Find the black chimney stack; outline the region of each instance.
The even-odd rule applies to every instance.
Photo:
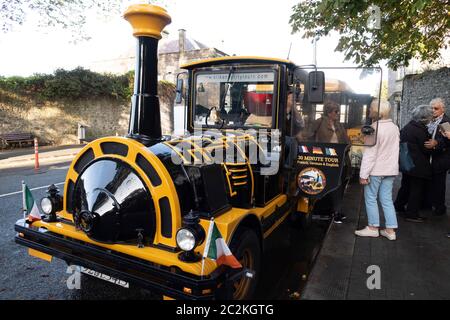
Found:
[[[134,90],[130,117],[128,137],[135,139],[146,145],[150,145],[161,139],[162,134],[161,129],[160,110],[158,94],[158,68],[157,70],[158,59],[157,52],[158,42],[161,37],[161,32],[167,24],[171,23],[171,18],[163,8],[153,5],[145,4],[131,5],[125,12],[123,17],[133,26],[133,35],[137,38],[136,61],[135,71]]]

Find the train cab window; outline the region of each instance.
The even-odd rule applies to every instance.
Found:
[[[304,129],[305,125],[302,111],[303,109],[301,100],[299,100],[301,88],[297,88],[296,90],[289,92],[287,97],[286,116],[286,135],[290,136],[295,137],[300,134]]]
[[[340,122],[343,123],[348,123],[348,105],[342,104],[340,107]]]
[[[316,104],[315,107],[315,118],[316,120],[319,119],[323,116],[323,104]]]
[[[195,106],[193,114],[193,121],[194,127],[233,128],[272,128],[273,124],[273,115],[276,101],[274,87],[275,71],[263,69],[235,69],[223,67],[222,70],[204,71],[198,73],[195,77]]]
[[[367,104],[363,104],[362,117],[362,122],[366,123],[367,117]]]
[[[272,114],[273,92],[273,84],[252,84],[248,86],[248,91],[244,95],[244,106],[248,112],[249,115],[245,122],[245,126],[258,126],[270,128],[272,124]]]
[[[327,143],[347,143],[356,146],[373,145],[376,140],[377,121],[369,116],[371,106],[378,109],[378,104],[373,102],[379,101],[381,82],[381,70],[376,68],[371,69],[357,68],[322,68],[325,74],[325,90],[323,103],[309,103],[307,95],[303,93],[299,99],[302,106],[302,119],[305,125],[302,131],[297,136],[297,141]]]

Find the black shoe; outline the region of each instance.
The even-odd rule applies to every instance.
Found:
[[[406,221],[410,222],[421,223],[425,222],[426,219],[422,217],[406,217],[405,220]]]
[[[334,216],[333,222],[337,224],[341,224],[344,222],[342,221],[346,219],[346,216],[342,214],[339,213],[335,215]]]
[[[450,238],[450,232],[448,233],[447,234],[447,238]]]

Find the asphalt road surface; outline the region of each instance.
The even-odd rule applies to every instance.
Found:
[[[45,196],[47,185],[64,182],[69,163],[59,163],[41,167],[38,173],[28,167],[0,170],[0,271],[0,299],[54,300],[133,299],[155,299],[162,298],[148,291],[132,286],[127,289],[87,276],[82,276],[81,289],[68,289],[67,281],[71,274],[67,273],[68,267],[64,261],[55,258],[51,263],[29,256],[25,247],[15,244],[14,240],[15,232],[13,228],[15,222],[22,217],[22,195],[20,191],[22,179],[28,185],[30,189],[39,188],[31,191],[37,203]],[[302,232],[287,225],[285,230],[274,235],[274,246],[264,255],[262,280],[257,291],[257,299],[298,299],[303,288],[313,259],[319,248],[327,229],[328,223],[318,221],[313,223],[312,227],[306,232]],[[63,191],[63,183],[56,186]]]

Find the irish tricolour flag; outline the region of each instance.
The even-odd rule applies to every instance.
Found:
[[[242,268],[242,265],[240,263],[232,253],[229,248],[222,236],[213,219],[210,222],[207,239],[203,256],[203,258],[208,258],[216,260],[217,265],[225,264],[233,268]]]
[[[39,212],[38,208],[31,192],[27,185],[23,182],[22,181],[23,199],[23,206],[24,214],[27,214],[29,222],[33,222],[39,220],[41,220],[41,216]]]

